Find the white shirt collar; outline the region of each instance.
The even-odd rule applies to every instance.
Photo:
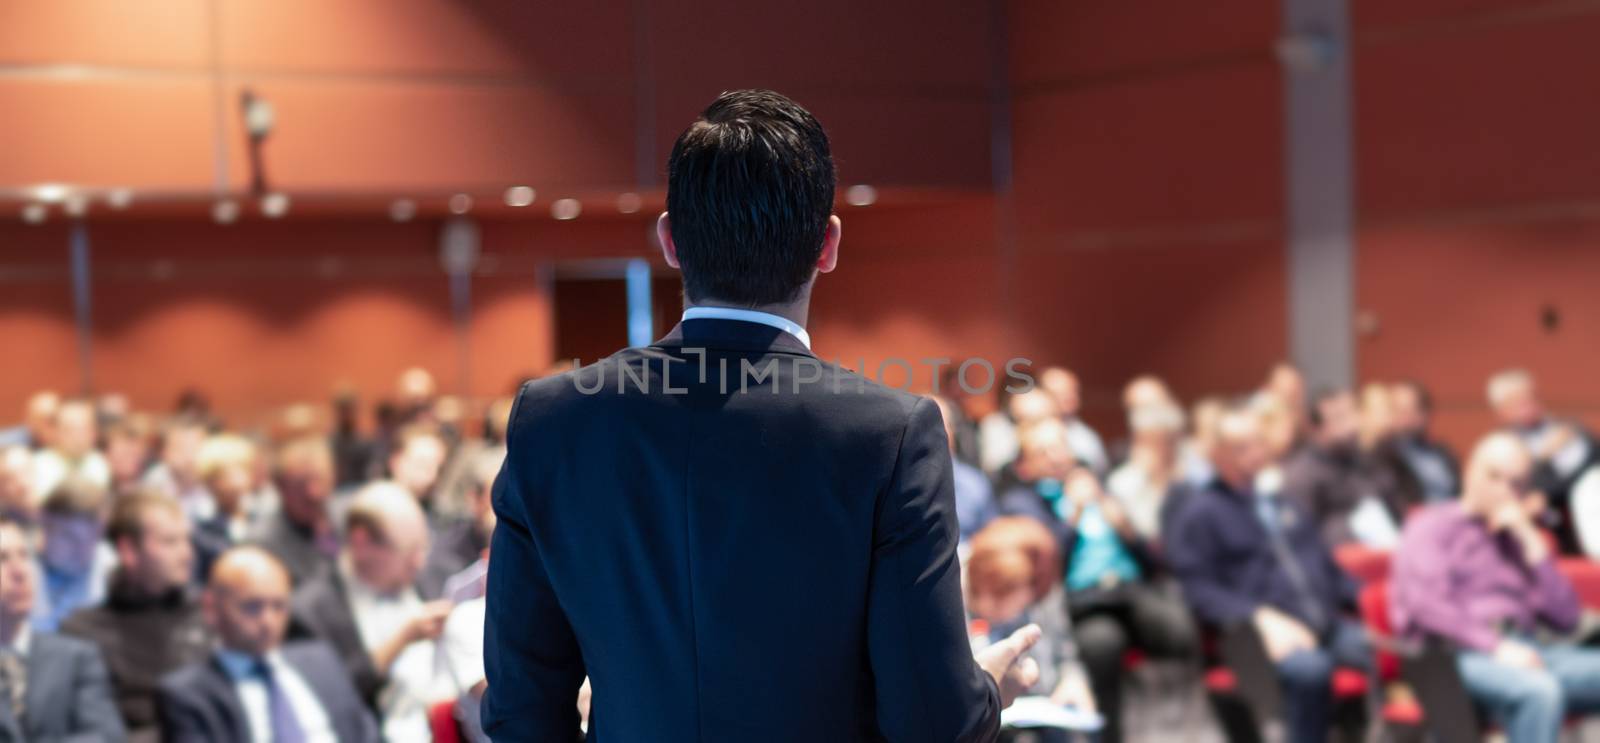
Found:
[[[789,333],[797,339],[809,350],[811,346],[810,336],[804,327],[786,318],[766,312],[742,308],[714,307],[692,307],[684,310],[682,320],[701,319],[716,319],[745,321],[766,325]]]
[[[8,648],[18,656],[23,658],[27,658],[31,643],[31,628],[26,618],[24,618]]]

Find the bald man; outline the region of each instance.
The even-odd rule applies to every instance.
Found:
[[[1531,483],[1535,457],[1515,434],[1502,432],[1486,436],[1475,448],[1467,466],[1461,500],[1433,505],[1408,521],[1394,562],[1392,592],[1395,627],[1410,637],[1440,637],[1458,650],[1457,664],[1467,691],[1503,726],[1511,743],[1555,742],[1566,714],[1600,711],[1600,650],[1541,642],[1534,633],[1545,629],[1568,633],[1576,627],[1582,609],[1573,587],[1558,570],[1546,536],[1533,518],[1542,505]]]
[[[214,563],[202,607],[220,643],[211,659],[179,669],[162,680],[157,697],[166,741],[180,743],[229,740],[244,743],[295,743],[378,742],[378,727],[331,648],[318,640],[283,644],[289,616],[290,578],[286,568],[271,553],[253,546],[228,550]]]
[[[335,569],[324,572],[297,590],[291,602],[295,635],[321,638],[334,646],[362,696],[383,717],[383,735],[390,740],[427,740],[429,735],[427,713],[432,704],[453,698],[457,691],[445,670],[435,666],[436,643],[452,606],[447,602],[423,603],[416,585],[431,543],[426,518],[412,493],[394,482],[380,481],[366,486],[353,497],[345,518],[345,540]]]

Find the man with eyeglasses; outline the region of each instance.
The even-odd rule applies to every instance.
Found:
[[[1542,501],[1530,483],[1534,458],[1517,436],[1504,432],[1489,435],[1476,446],[1468,465],[1462,499],[1430,506],[1409,521],[1394,563],[1392,604],[1396,628],[1408,636],[1438,636],[1456,647],[1458,669],[1468,693],[1504,728],[1510,743],[1555,742],[1566,714],[1600,711],[1600,650],[1547,641],[1539,631],[1572,632],[1582,610],[1571,583],[1558,571],[1549,539],[1534,519]]]
[[[377,724],[361,700],[334,651],[319,640],[283,643],[289,619],[290,581],[286,568],[266,550],[245,546],[225,552],[213,566],[209,587],[203,598],[203,612],[220,643],[212,657],[176,671],[162,680],[158,698],[166,741],[239,741],[243,743],[365,743],[379,740]]]

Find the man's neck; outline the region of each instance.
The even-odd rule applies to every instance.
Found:
[[[684,310],[698,307],[711,307],[747,310],[766,313],[787,319],[802,327],[806,327],[809,307],[809,291],[803,291],[795,301],[787,303],[779,303],[751,306],[725,302],[710,298],[694,301],[684,298]]]

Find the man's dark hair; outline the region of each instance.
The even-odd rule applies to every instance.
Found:
[[[746,307],[792,301],[811,276],[820,253],[833,205],[836,175],[826,134],[811,113],[787,97],[768,90],[745,90],[722,93],[677,139],[669,156],[667,210],[689,300],[714,299]]]
[[[1307,421],[1315,429],[1320,429],[1324,424],[1325,419],[1322,409],[1324,404],[1333,400],[1352,395],[1350,390],[1339,387],[1330,386],[1317,388],[1310,397],[1307,408]]]
[[[1406,379],[1399,382],[1398,385],[1411,390],[1417,399],[1419,408],[1423,414],[1431,414],[1433,410],[1433,402],[1431,394],[1428,389],[1421,381],[1414,379]]]

